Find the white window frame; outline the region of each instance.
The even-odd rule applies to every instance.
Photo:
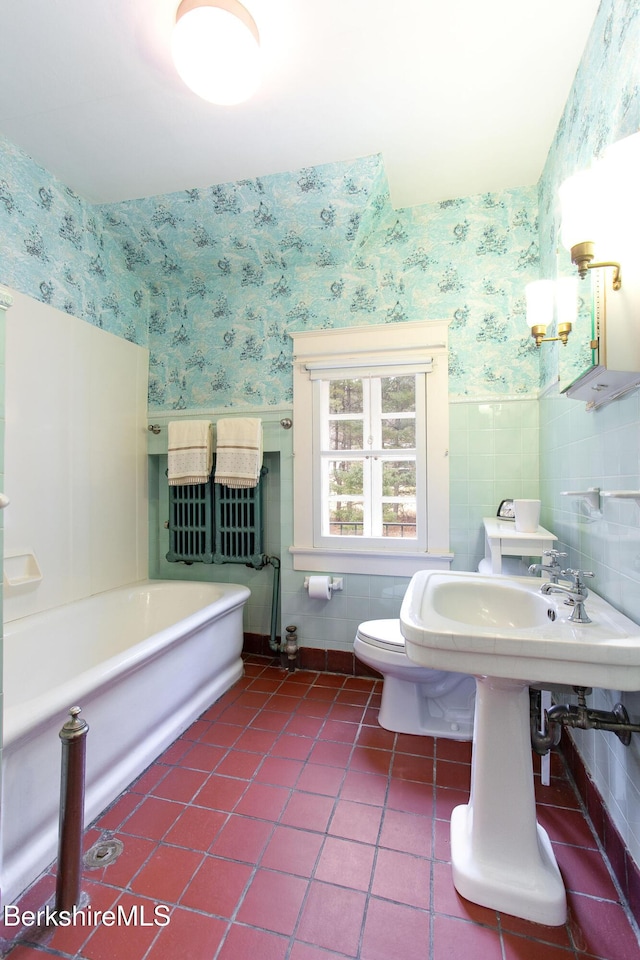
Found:
[[[290,549],[295,570],[410,576],[421,568],[447,569],[453,558],[449,550],[448,385],[448,321],[422,321],[416,322],[291,333],[294,344],[294,433],[293,437],[294,459],[294,541]],[[333,378],[350,379],[366,376],[414,375],[418,373],[416,403],[424,402],[424,428],[416,443],[417,459],[427,470],[417,469],[417,497],[418,527],[424,530],[424,536],[418,539],[386,538],[363,539],[355,536],[321,536],[321,437],[319,400],[322,382]],[[416,410],[418,421],[423,412]]]

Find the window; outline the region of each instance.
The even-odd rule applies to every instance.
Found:
[[[294,543],[291,549],[296,569],[407,575],[430,564],[447,567],[451,558],[448,549],[448,506],[447,323],[427,322],[293,334],[295,358],[294,379]],[[397,555],[403,561],[389,569],[388,558]]]

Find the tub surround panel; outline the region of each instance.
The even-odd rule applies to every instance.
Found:
[[[5,622],[146,577],[148,572],[148,514],[146,492],[146,398],[148,351],[14,290],[14,303],[6,318],[8,368],[6,382],[5,489],[12,502],[5,518],[4,555],[34,554],[43,579],[5,588]]]

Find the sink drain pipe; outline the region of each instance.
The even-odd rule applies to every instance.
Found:
[[[70,719],[66,721],[59,733],[62,745],[58,859],[55,904],[55,911],[70,911],[79,903],[82,871],[82,839],[83,835],[86,739],[89,727],[86,721],[78,717],[82,708],[75,706],[69,709]]]
[[[530,689],[531,705],[531,739],[533,750],[542,757],[559,744],[563,725],[581,729],[596,729],[613,732],[625,746],[630,746],[631,734],[640,732],[640,724],[632,723],[626,709],[622,703],[616,703],[611,711],[600,710],[589,708],[586,703],[586,696],[590,688],[574,686],[578,699],[578,705],[561,704],[544,711],[544,718],[541,723],[540,691]]]

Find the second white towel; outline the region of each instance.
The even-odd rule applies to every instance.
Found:
[[[217,421],[215,482],[234,488],[249,488],[257,486],[263,459],[262,422],[257,418],[224,418]]]

